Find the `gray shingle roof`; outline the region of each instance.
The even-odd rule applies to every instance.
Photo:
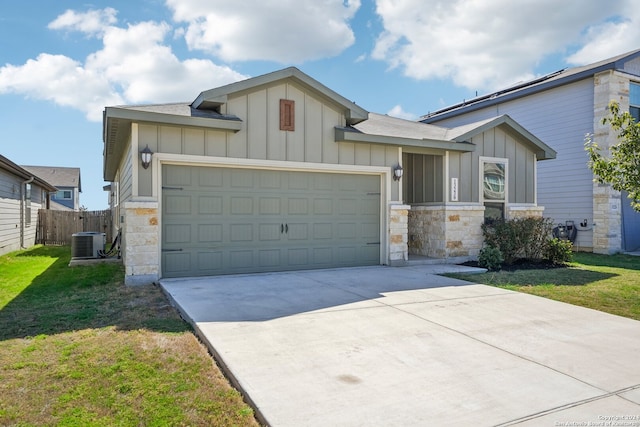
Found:
[[[42,166],[21,166],[26,170],[33,174],[57,187],[77,187],[81,193],[82,192],[80,175],[80,168],[66,167]]]
[[[30,179],[35,174],[35,182],[47,191],[55,191],[57,190],[53,184],[37,175],[14,163],[10,160],[4,156],[0,155],[0,168],[9,171],[9,172],[26,180]]]

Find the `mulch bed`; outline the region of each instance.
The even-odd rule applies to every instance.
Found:
[[[510,265],[503,264],[502,271],[516,271],[520,270],[543,269],[547,270],[550,269],[567,268],[567,264],[557,264],[551,263],[547,261],[534,261],[525,259],[518,260]],[[471,261],[460,264],[461,265],[473,267],[480,267],[477,261]]]

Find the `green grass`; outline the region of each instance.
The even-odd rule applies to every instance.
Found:
[[[601,255],[586,253],[575,253],[572,261],[567,268],[520,270],[510,272],[504,271],[470,275],[464,274],[451,274],[447,276],[540,296],[572,304],[590,308],[634,319],[640,320],[640,258],[628,255]]]
[[[115,264],[69,267],[70,251],[69,247],[35,247],[30,250],[11,253],[0,257],[0,397],[0,425],[33,426],[119,426],[139,425],[160,426],[187,425],[198,426],[257,425],[250,407],[244,403],[239,393],[230,386],[206,350],[156,286],[124,287],[122,265]]]

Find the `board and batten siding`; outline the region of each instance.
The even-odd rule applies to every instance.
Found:
[[[523,204],[535,204],[535,153],[512,135],[506,128],[499,127],[488,130],[472,138],[471,142],[476,145],[476,150],[468,153],[450,152],[449,157],[449,178],[458,178],[459,185],[458,190],[459,202],[465,202],[478,203],[480,191],[480,157],[508,158],[508,169],[507,173],[508,185],[508,203]]]
[[[132,164],[133,160],[132,145],[129,143],[126,151],[122,158],[119,168],[119,203],[120,205],[125,202],[130,200],[133,196],[133,190],[132,186],[133,180],[133,169]]]
[[[552,218],[555,223],[563,223],[569,219],[577,224],[586,218],[591,225],[593,218],[593,191],[592,174],[587,166],[587,156],[584,149],[585,134],[593,132],[593,111],[594,101],[593,78],[588,78],[583,80],[522,98],[495,105],[460,116],[434,123],[442,126],[453,127],[505,114],[509,116],[552,148],[557,151],[557,159],[541,161],[537,163],[538,196],[537,203],[545,208],[544,216]],[[591,232],[578,232],[576,246],[593,247]],[[514,171],[510,163],[509,170]]]
[[[0,254],[6,253],[20,249],[20,234],[21,230],[20,225],[20,188],[24,179],[16,176],[4,170],[0,170]],[[31,191],[31,224],[24,227],[24,246],[29,247],[35,244],[37,218],[38,210],[43,207],[41,202],[43,197],[42,190],[39,186],[32,184]]]
[[[230,98],[225,105],[223,113],[237,115],[243,122],[243,129],[235,133],[194,127],[184,127],[142,123],[138,125],[138,147],[148,146],[153,152],[192,155],[264,160],[367,166],[394,166],[400,161],[398,148],[372,144],[335,142],[335,126],[345,126],[345,116],[329,102],[303,90],[293,83],[281,83],[274,86],[259,89]],[[279,127],[280,121],[279,112],[280,98],[295,101],[295,131],[282,131]],[[139,196],[152,196],[151,170],[139,169]],[[392,186],[391,200],[398,200],[398,184]]]

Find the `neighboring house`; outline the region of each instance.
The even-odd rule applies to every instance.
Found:
[[[151,282],[159,278],[370,265],[403,265],[410,253],[440,258],[459,257],[466,259],[476,257],[482,245],[481,225],[487,216],[542,215],[536,201],[536,161],[555,157],[554,151],[506,115],[453,129],[422,124],[368,112],[297,69],[289,68],[203,92],[190,104],[107,107],[104,114],[104,178],[109,184],[114,222],[122,232],[125,281],[130,284]],[[152,153],[149,164],[142,164],[142,155]]]
[[[27,248],[35,244],[38,210],[42,208],[47,208],[48,194],[57,190],[55,187],[4,157],[0,154],[0,254],[6,253],[23,248]]]
[[[56,193],[51,195],[51,204],[50,208],[53,210],[67,210],[80,211],[80,194],[82,191],[81,185],[80,168],[44,166],[21,166],[30,172],[51,183],[59,189]]]
[[[593,175],[587,166],[588,158],[584,149],[585,134],[592,134],[599,146],[605,148],[617,142],[615,134],[601,120],[608,115],[607,106],[613,100],[620,104],[622,111],[629,111],[640,120],[640,49],[586,66],[561,70],[538,79],[454,105],[424,116],[421,122],[446,126],[458,126],[506,113],[523,126],[558,151],[557,159],[540,165],[538,172],[538,202],[545,206],[545,215],[562,225],[571,220],[578,231],[575,245],[578,250],[606,253],[637,250],[640,246],[640,214],[633,211],[625,193],[621,194],[608,185],[593,183]]]

